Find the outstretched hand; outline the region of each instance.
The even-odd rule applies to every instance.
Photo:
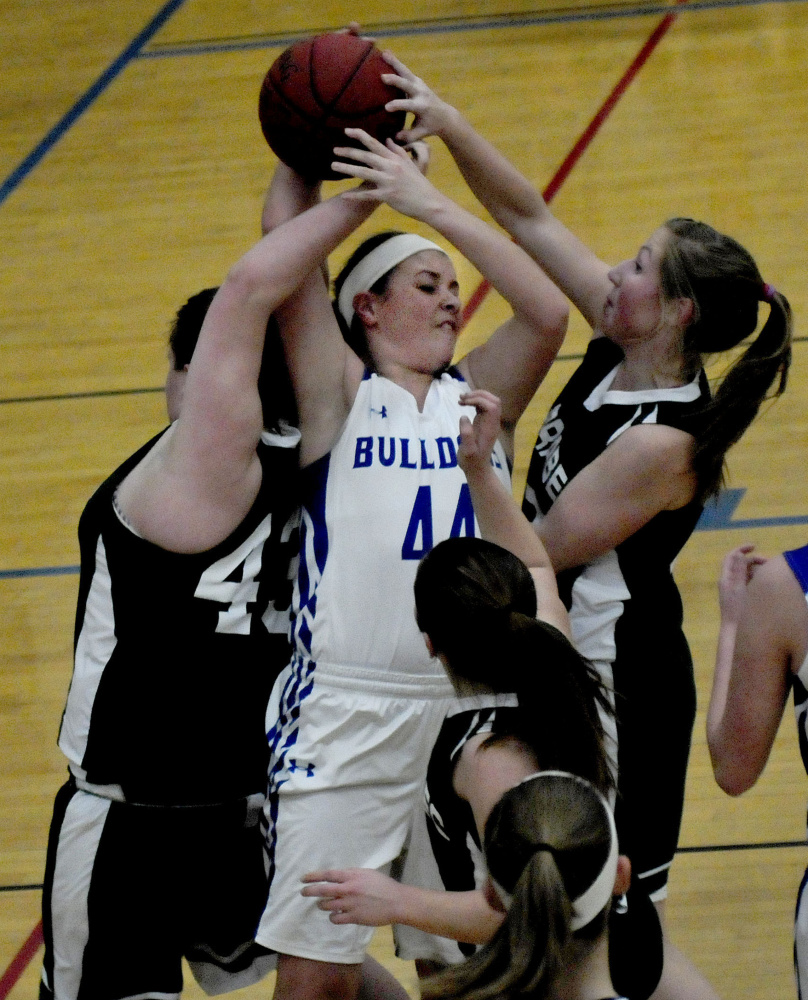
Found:
[[[353,923],[368,926],[383,926],[396,922],[399,913],[397,905],[403,887],[399,882],[373,869],[354,868],[350,869],[314,871],[303,876],[302,881],[307,883],[300,893],[305,896],[320,897],[317,906],[322,910],[330,912],[330,922],[337,924]]]
[[[501,432],[501,403],[498,397],[486,390],[473,390],[461,396],[459,402],[465,406],[473,406],[478,411],[473,422],[467,416],[461,416],[459,429],[460,443],[458,450],[458,464],[468,478],[491,468],[491,457],[494,446]]]
[[[445,199],[424,176],[430,156],[426,143],[416,143],[408,152],[391,140],[385,145],[361,129],[345,129],[345,133],[351,138],[360,140],[366,148],[336,147],[333,154],[340,158],[331,164],[334,171],[364,181],[361,186],[341,195],[348,200],[385,202],[397,211],[414,218],[422,218],[429,212],[430,206]]]
[[[738,622],[742,611],[748,585],[758,567],[766,562],[766,558],[754,553],[754,544],[745,544],[733,550],[724,558],[719,583],[719,600],[722,622]]]
[[[395,72],[382,74],[382,81],[403,91],[407,97],[394,99],[385,105],[387,111],[405,111],[414,115],[414,119],[409,128],[398,133],[396,139],[408,145],[431,135],[441,136],[452,116],[456,114],[455,109],[436,95],[432,90],[389,50],[385,50],[382,55]]]

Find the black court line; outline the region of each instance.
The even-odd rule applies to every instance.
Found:
[[[143,394],[164,393],[164,385],[154,387],[141,387],[126,389],[97,390],[81,392],[0,398],[0,405],[58,401],[81,399],[101,398]]]
[[[808,849],[808,841],[802,840],[800,841],[783,841],[735,844],[721,844],[685,847],[680,847],[676,849],[676,854],[692,854],[740,851],[803,848]],[[9,892],[42,891],[43,883],[31,883],[29,884],[20,884],[0,885],[0,893]]]
[[[589,22],[645,16],[657,16],[679,11],[680,7],[667,3],[629,3],[598,5],[583,9],[568,7],[541,11],[506,14],[494,17],[481,15],[462,18],[443,18],[362,24],[363,33],[375,38],[389,38],[413,35],[428,35],[582,22]],[[340,30],[344,24],[305,28],[301,31],[191,40],[180,44],[156,43],[138,54],[140,59],[159,58],[286,46],[307,36]],[[761,4],[803,2],[805,0],[690,0],[684,9],[690,12],[757,6]]]
[[[52,394],[0,398],[0,405],[9,404],[23,404],[43,402],[63,401],[79,399],[90,399],[145,394],[164,393],[164,386],[155,386],[153,387],[139,387],[127,389],[99,390],[72,393]],[[580,361],[584,358],[584,353],[570,353],[568,354],[559,354],[553,363]],[[792,338],[794,344],[808,341],[808,336]]]
[[[114,80],[129,63],[138,56],[141,50],[186,0],[168,0],[148,24],[85,92],[73,106],[47,134],[34,149],[12,172],[0,186],[0,205],[10,194],[37,165],[96,99]]]
[[[708,853],[734,851],[792,848],[808,848],[808,841],[801,840],[799,841],[783,841],[736,844],[678,847],[676,853],[681,854]]]

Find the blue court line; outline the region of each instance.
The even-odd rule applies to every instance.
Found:
[[[375,38],[390,38],[404,36],[437,34],[596,21],[675,13],[755,6],[768,3],[804,2],[804,0],[688,0],[687,4],[675,5],[662,3],[618,5],[581,9],[564,8],[554,11],[459,19],[441,19],[362,25],[363,33]],[[178,45],[155,46],[138,54],[138,58],[148,59],[220,52],[250,50],[286,46],[307,36],[339,30],[343,25],[307,29],[300,32],[229,38],[218,40],[197,40]]]
[[[721,491],[718,496],[708,502],[695,529],[697,531],[711,531],[776,527],[808,524],[808,515],[755,518],[733,520],[734,513],[746,493],[746,488],[729,488]],[[80,569],[79,565],[69,565],[21,569],[0,570],[0,580],[47,576],[72,575],[78,574]],[[756,845],[750,846],[796,846],[783,842],[782,844]]]
[[[43,567],[5,570],[0,571],[0,579],[14,579],[47,576],[76,575],[80,572],[80,565],[68,565],[64,566]]]
[[[718,496],[709,500],[694,530],[699,531],[710,531],[761,528],[808,524],[808,515],[740,519],[734,520],[734,514],[745,494],[745,488],[730,488],[721,490]]]
[[[137,57],[144,46],[186,0],[169,0],[148,24],[89,88],[63,117],[47,134],[35,148],[0,185],[0,205],[9,195],[35,167],[75,122],[131,61]]]

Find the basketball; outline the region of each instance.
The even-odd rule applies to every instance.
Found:
[[[362,146],[358,142],[349,140],[343,130],[347,127],[360,127],[380,141],[392,138],[404,127],[406,112],[387,112],[384,104],[403,95],[401,91],[382,82],[380,74],[392,71],[373,42],[347,33],[329,33],[305,39],[286,49],[271,66],[264,79],[259,95],[259,119],[266,142],[279,159],[309,180],[345,179],[331,170],[334,146]]]

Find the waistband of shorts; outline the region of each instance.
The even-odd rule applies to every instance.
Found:
[[[298,659],[295,667],[327,686],[373,693],[381,693],[393,696],[413,697],[421,700],[454,698],[454,690],[442,668],[427,674],[376,670],[351,664],[319,660],[315,662],[308,660]]]
[[[91,783],[73,771],[71,766],[70,776],[77,789],[89,794],[112,801],[145,808],[168,809],[192,809],[219,808],[237,805],[245,805],[248,813],[261,811],[265,802],[266,797],[264,793],[257,793],[235,799],[209,803],[168,805],[130,801],[125,797],[122,787],[117,784],[102,785]]]

